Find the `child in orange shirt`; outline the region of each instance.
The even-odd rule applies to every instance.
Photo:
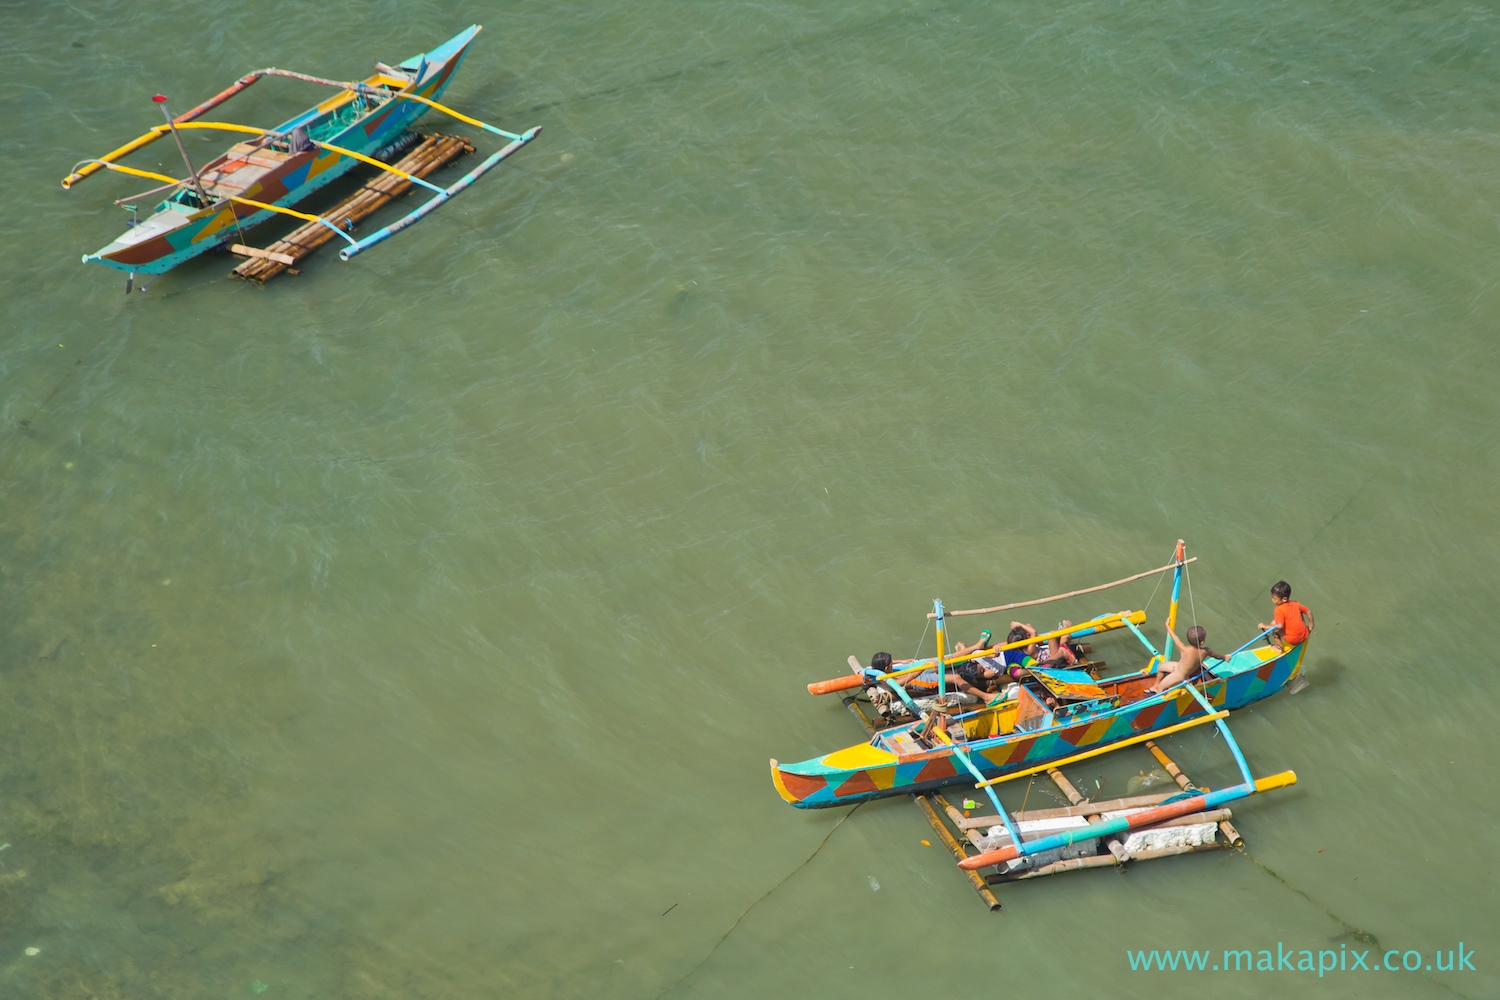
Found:
[[[1273,624],[1262,623],[1257,626],[1260,630],[1276,627],[1267,640],[1273,647],[1283,650],[1293,647],[1305,641],[1315,625],[1311,611],[1299,602],[1291,601],[1291,586],[1284,580],[1273,585],[1271,592],[1274,607]]]

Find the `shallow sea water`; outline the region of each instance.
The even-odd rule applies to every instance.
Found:
[[[1500,235],[1500,14],[1465,4],[757,3],[221,5],[71,1],[0,9],[0,154],[12,191],[0,224],[0,466],[6,497],[0,516],[0,993],[20,997],[468,998],[1062,995],[1480,997],[1499,991],[1495,880],[1496,456]],[[1306,690],[1236,713],[1233,727],[1257,774],[1295,768],[1297,786],[1235,806],[1249,852],[1209,854],[1009,886],[987,914],[909,801],[803,813],[781,803],[765,767],[854,743],[860,732],[841,706],[802,687],[880,649],[915,653],[932,597],[968,608],[1081,587],[1165,563],[1178,536],[1198,558],[1182,608],[1223,649],[1251,637],[1279,577],[1317,614]],[[425,223],[346,265],[329,252],[262,289],[226,279],[232,258],[200,258],[126,298],[119,273],[76,263],[119,231],[134,180],[102,176],[64,193],[61,175],[153,125],[153,91],[185,108],[260,65],[346,78],[435,44],[473,21],[487,25],[447,97],[460,108],[543,136]],[[1130,973],[1126,949],[1360,949],[1474,950],[1475,971],[1317,974]],[[270,126],[324,95],[299,83],[266,81],[225,107],[222,118]],[[1168,743],[1192,777],[1217,787],[1235,773],[1224,747],[1198,730]],[[1031,613],[1038,626],[1149,601],[1150,582]],[[1079,787],[1120,794],[1149,757],[1073,767]],[[1056,800],[1048,785],[1015,783],[1008,804]],[[129,162],[172,170],[173,149],[160,142]],[[1140,658],[1112,637],[1095,648],[1122,667]]]

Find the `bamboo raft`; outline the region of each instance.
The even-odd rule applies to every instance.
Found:
[[[263,283],[289,270],[296,275],[295,267],[321,247],[333,239],[335,235],[324,222],[308,222],[264,249],[235,244],[231,251],[249,258],[234,268],[232,275],[243,279]],[[324,220],[348,231],[383,207],[411,191],[413,182],[398,174],[382,170],[346,199],[320,215]],[[423,179],[476,149],[466,137],[434,134],[419,137],[419,143],[394,165],[399,171]]]
[[[1215,825],[1211,839],[1198,843],[1186,843],[1163,847],[1127,846],[1116,837],[1101,838],[1104,850],[1089,854],[1085,848],[1072,857],[1063,857],[1030,867],[981,875],[978,870],[959,868],[991,913],[1002,908],[991,886],[1071,871],[1114,866],[1186,854],[1243,847],[1243,838],[1231,822],[1232,814],[1228,808],[1217,808],[1143,827],[1141,833],[1174,827]],[[993,830],[1004,823],[999,815],[968,815],[953,806],[940,790],[910,795],[940,841],[959,862],[988,850],[993,841]],[[1025,832],[1033,824],[1079,816],[1092,825],[1106,814],[1132,814],[1159,805],[1178,792],[1163,792],[1094,802],[1083,796],[1059,769],[1049,768],[1046,773],[1072,805],[1013,812],[1009,816]],[[1181,769],[1153,740],[1144,745],[1173,779],[1181,792],[1207,790],[1194,784]],[[870,737],[879,731],[852,695],[841,699]]]

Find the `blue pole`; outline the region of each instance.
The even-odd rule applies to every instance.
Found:
[[[420,220],[451,198],[473,184],[480,177],[533,139],[541,131],[541,127],[534,127],[493,155],[446,190],[430,199],[408,215],[339,251],[341,261],[347,261],[353,256],[385,240]]]
[[[945,624],[943,602],[939,599],[934,599],[934,613],[936,621],[936,657],[938,676],[938,698],[943,698],[945,694],[945,677],[946,673],[944,661],[945,649]]]
[[[1224,720],[1218,719],[1216,725],[1230,749],[1238,766],[1244,782],[1248,784],[1253,784],[1253,778],[1247,763],[1242,753]],[[1210,714],[1214,714],[1214,708],[1205,698],[1195,685],[1189,681],[1186,688],[1205,710]]]

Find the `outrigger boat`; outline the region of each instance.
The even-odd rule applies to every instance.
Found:
[[[968,784],[984,790],[996,812],[989,842],[971,837],[984,851],[973,857],[955,849],[961,867],[970,871],[1032,857],[1052,861],[1071,845],[1106,840],[1123,831],[1174,825],[1184,817],[1198,817],[1237,799],[1296,782],[1292,771],[1256,780],[1223,719],[1232,711],[1274,695],[1300,674],[1308,641],[1285,650],[1255,644],[1270,631],[1260,633],[1222,660],[1209,658],[1200,674],[1160,693],[1148,693],[1163,661],[1171,656],[1183,576],[1189,560],[1179,540],[1172,564],[1121,580],[1050,598],[966,611],[946,611],[939,600],[928,617],[936,621],[937,655],[884,673],[866,667],[851,675],[807,685],[812,694],[854,691],[875,683],[894,691],[915,721],[874,730],[867,741],[798,763],[770,762],[773,784],[785,801],[799,808],[822,808],[854,804],[886,796],[929,793],[948,785]],[[1207,723],[1216,725],[1234,756],[1242,782],[1210,793],[1180,779],[1181,794],[1128,802],[1092,814],[1056,769],[1144,742],[1160,760],[1167,760],[1152,741]],[[1067,628],[958,655],[944,655],[947,618],[1009,610],[1099,591],[1170,570],[1174,573],[1167,637],[1160,652],[1140,627],[1147,620],[1143,610],[1126,610],[1103,615]],[[1143,670],[1099,680],[1084,670],[1030,667],[1004,698],[970,711],[950,701],[945,692],[947,670],[968,660],[989,658],[1040,641],[1123,630],[1131,632],[1151,658]],[[1080,807],[1064,822],[1019,825],[994,794],[993,785],[1047,771]],[[920,703],[903,688],[902,680],[937,667],[939,698]],[[1111,842],[1117,861],[1126,858]]]
[[[131,273],[160,274],[212,248],[241,239],[242,232],[279,214],[326,225],[347,242],[339,256],[345,261],[421,219],[536,137],[540,127],[516,134],[462,114],[437,102],[454,76],[480,26],[473,25],[438,47],[394,65],[377,63],[375,74],[359,82],[343,82],[272,68],[253,71],[211,99],[174,118],[161,95],[152,98],[161,106],[167,122],[100,158],[80,161],[62,182],[64,189],[104,169],[165,183],[153,189],[115,202],[136,214],[135,202],[156,196],[163,197],[149,217],[133,221],[124,233],[100,250],[81,259]],[[393,224],[358,241],[329,220],[289,208],[362,163],[395,173],[433,192],[435,196]],[[409,142],[408,128],[430,108],[509,140],[508,144],[448,188],[441,188],[380,161],[381,157]],[[285,77],[337,88],[338,94],[271,129],[196,119],[265,76]],[[116,161],[168,134],[174,136],[189,176],[182,179],[125,166]],[[178,134],[181,129],[208,129],[252,135],[195,171]]]

